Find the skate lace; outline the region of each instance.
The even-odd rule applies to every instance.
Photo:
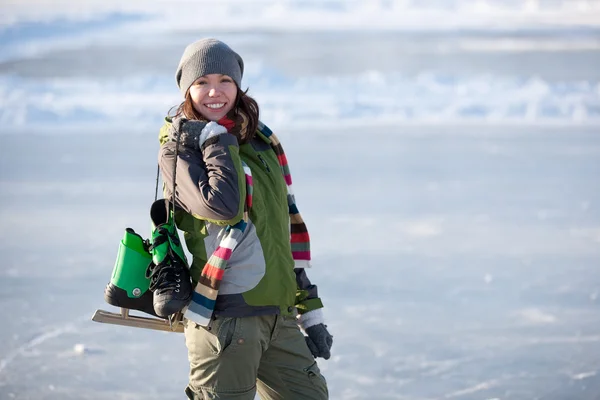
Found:
[[[162,262],[157,265],[152,262],[148,267],[146,275],[150,278],[150,290],[159,294],[168,291],[173,291],[178,293],[180,290],[182,279],[186,279],[183,268],[185,268],[181,263],[173,259],[169,259]]]
[[[161,293],[172,290],[178,293],[180,290],[182,279],[187,279],[186,267],[177,254],[170,248],[161,263],[156,264],[151,262],[146,271],[146,277],[150,279],[150,290],[154,292]],[[155,239],[153,244],[150,246],[150,250],[163,244],[170,238],[175,245],[179,245],[179,240],[177,236],[172,234],[165,228],[158,228],[159,236]]]

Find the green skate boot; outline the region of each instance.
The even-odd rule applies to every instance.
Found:
[[[153,305],[153,295],[149,288],[150,282],[145,273],[148,265],[153,261],[148,249],[148,243],[131,228],[127,228],[123,238],[119,246],[119,250],[112,274],[111,280],[106,287],[104,293],[105,301],[113,306],[141,311],[156,316]]]
[[[169,204],[164,198],[153,203],[150,214],[153,225],[153,229],[150,241],[151,245],[149,249],[152,255],[152,261],[146,271],[146,277],[150,279],[149,289],[154,293],[153,302],[155,314],[161,317],[167,317],[182,310],[191,301],[193,291],[186,257],[179,238],[173,215],[173,211],[168,209]]]

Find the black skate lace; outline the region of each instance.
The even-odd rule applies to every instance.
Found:
[[[151,280],[149,288],[152,291],[159,294],[169,291],[173,291],[179,293],[181,285],[182,279],[187,279],[183,268],[185,268],[180,261],[173,259],[166,260],[157,265],[152,262],[148,268],[147,273]]]
[[[180,291],[182,279],[188,279],[186,273],[187,268],[185,264],[170,247],[163,261],[158,264],[150,263],[146,271],[146,277],[150,279],[150,290],[159,294],[172,290],[177,293]],[[179,245],[179,240],[177,236],[172,234],[165,228],[158,228],[159,236],[155,239],[153,244],[150,246],[150,250],[168,241],[169,237],[175,245]]]

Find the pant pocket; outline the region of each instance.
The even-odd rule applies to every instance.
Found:
[[[210,321],[209,325],[203,326],[187,319],[185,327],[186,331],[186,343],[190,351],[200,354],[203,352],[208,352],[208,354],[217,355],[223,354],[225,351],[229,352],[237,347],[240,336],[241,322],[240,318],[219,318]]]
[[[304,369],[308,376],[309,380],[313,386],[317,388],[319,393],[321,394],[323,399],[328,399],[328,392],[327,383],[325,377],[321,374],[316,361],[309,367]]]
[[[215,337],[216,342],[214,348],[214,354],[218,355],[232,352],[239,344],[242,321],[242,318],[219,317],[211,321],[211,322],[207,328],[208,332],[211,332]]]

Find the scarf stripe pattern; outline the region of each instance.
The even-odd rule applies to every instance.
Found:
[[[220,285],[226,265],[243,234],[248,222],[248,212],[252,205],[253,184],[251,171],[247,164],[242,161],[244,171],[246,179],[246,191],[244,218],[234,225],[224,228],[225,234],[219,245],[210,257],[204,267],[193,294],[192,300],[184,312],[184,317],[202,326],[208,325],[212,317]],[[271,147],[277,157],[287,188],[287,197],[290,219],[290,238],[292,254],[295,264],[295,268],[303,268],[310,267],[310,254],[309,235],[305,224],[297,208],[292,188],[292,180],[286,156],[279,140],[267,126],[259,122],[258,129],[261,134],[270,141]]]
[[[271,141],[271,147],[277,156],[287,187],[287,198],[290,218],[291,244],[292,254],[296,268],[305,268],[310,267],[310,242],[307,228],[297,207],[292,186],[292,179],[287,159],[282,146],[279,140],[267,126],[259,122],[259,131]]]

